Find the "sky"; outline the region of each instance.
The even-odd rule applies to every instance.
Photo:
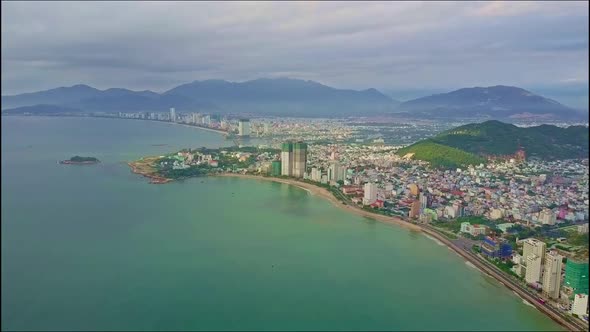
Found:
[[[72,2],[3,2],[1,4],[2,96],[84,83],[101,89],[116,87],[163,92],[177,85],[197,80],[218,79],[242,81],[264,77],[287,77],[312,80],[338,88],[362,89],[376,88],[398,99],[408,99],[427,92],[442,92],[464,87],[502,85],[517,86],[567,99],[570,106],[588,108],[588,2],[541,1],[513,2],[446,2],[438,1],[416,2]]]

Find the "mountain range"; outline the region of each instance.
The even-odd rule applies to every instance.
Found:
[[[360,112],[386,112],[391,110],[398,102],[374,89],[359,91],[333,88],[316,82],[284,78],[277,79],[260,79],[238,83],[221,80],[196,81],[178,86],[162,93],[157,93],[150,91],[135,91],[124,89],[113,89],[101,90],[85,85],[78,85],[31,93],[2,97],[2,110],[13,108],[10,112],[19,112],[20,107],[39,105],[53,105],[93,112],[146,111],[165,111],[174,106],[178,111],[195,112],[199,111],[225,113],[247,113],[298,116],[315,116],[354,115]]]
[[[374,89],[361,90],[337,89],[312,81],[284,78],[273,79],[263,78],[239,83],[222,80],[196,81],[178,86],[162,93],[114,88],[101,90],[85,85],[78,85],[10,96],[2,96],[2,113],[44,113],[51,104],[55,113],[59,106],[70,112],[129,112],[140,111],[163,112],[173,107],[182,112],[248,113],[263,115],[300,116],[324,116],[328,117],[381,115],[388,114],[413,118],[484,118],[513,120],[523,118],[546,119],[575,119],[584,117],[584,115],[555,101],[516,87],[502,86],[466,88],[446,93],[419,98],[401,103]]]
[[[459,117],[470,118],[486,117],[496,119],[524,119],[528,118],[549,119],[574,119],[582,117],[581,113],[554,100],[540,96],[521,88],[508,86],[498,85],[499,86],[464,88],[447,93],[437,94],[408,101],[400,104],[397,111],[432,118],[440,118]]]
[[[585,126],[571,126],[564,128],[551,125],[544,125],[524,128],[494,120],[479,123],[468,124],[445,131],[432,138],[420,141],[398,151],[398,155],[403,156],[413,153],[413,158],[427,161],[436,166],[456,167],[485,162],[487,157],[492,156],[500,157],[513,155],[520,149],[524,150],[527,158],[533,157],[545,160],[589,158],[589,129]]]

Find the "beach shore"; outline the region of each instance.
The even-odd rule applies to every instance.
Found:
[[[432,227],[413,224],[407,222],[400,218],[381,215],[368,212],[356,207],[345,204],[339,201],[327,189],[293,179],[288,179],[267,177],[229,173],[223,173],[215,176],[228,177],[234,177],[258,180],[264,180],[293,185],[308,191],[312,194],[325,198],[335,205],[345,210],[361,216],[371,218],[379,221],[385,223],[397,225],[413,231],[421,232],[428,237],[438,243],[445,246],[481,272],[494,279],[507,288],[511,290],[530,305],[534,306],[546,315],[570,331],[579,331],[579,325],[573,324],[565,319],[555,310],[543,304],[539,303],[535,297],[528,293],[525,289],[514,282],[507,276],[496,270],[482,259],[456,245]]]
[[[570,331],[579,331],[579,326],[565,319],[555,310],[538,302],[536,298],[530,294],[523,287],[518,285],[507,276],[496,270],[482,259],[477,257],[472,253],[460,248],[448,239],[442,233],[427,225],[419,225],[410,223],[405,221],[401,218],[372,213],[351,205],[345,204],[334,197],[332,193],[326,189],[312,184],[293,179],[289,179],[230,173],[213,174],[209,176],[226,177],[232,177],[256,180],[277,182],[296,186],[307,191],[312,195],[319,196],[326,199],[336,206],[344,210],[360,216],[376,220],[380,222],[399,226],[412,231],[421,232],[439,244],[443,245],[460,256],[481,272],[496,280],[504,286],[510,289],[531,305],[535,307],[552,319]],[[138,169],[137,165],[130,163],[133,172],[152,178],[152,183],[165,183],[173,180],[164,178],[154,179],[154,175]]]
[[[377,220],[384,223],[397,225],[414,231],[421,231],[421,228],[417,225],[409,223],[398,217],[394,217],[368,212],[356,207],[344,204],[335,198],[332,193],[324,188],[311,184],[292,179],[288,179],[268,177],[230,173],[215,174],[214,176],[225,177],[235,177],[249,179],[269,181],[287,184],[299,187],[311,193],[312,195],[319,196],[328,200],[336,206],[344,210],[355,214],[361,216]]]

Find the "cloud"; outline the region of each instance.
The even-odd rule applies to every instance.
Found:
[[[537,82],[556,83],[559,77],[575,77],[588,70],[588,2],[240,2],[2,2],[2,94],[10,94],[82,83],[102,88],[114,86],[162,91],[178,84],[200,79],[219,78],[238,81],[264,77],[287,76],[313,80],[343,88],[450,88],[490,84],[526,85]]]

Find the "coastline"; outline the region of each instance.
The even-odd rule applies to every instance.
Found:
[[[139,170],[139,166],[132,162],[127,162],[127,164],[131,169],[132,173],[142,175],[142,176],[150,179],[149,183],[152,184],[164,184],[173,181],[172,179],[162,177],[147,172],[143,172]]]
[[[229,133],[228,132],[221,130],[210,128],[203,127],[199,126],[196,126],[188,124],[180,123],[176,123],[161,121],[152,120],[140,119],[146,121],[160,122],[183,126],[191,128],[195,128],[204,130],[221,134],[225,135]]]
[[[327,199],[332,203],[342,209],[364,217],[372,218],[384,223],[397,225],[410,230],[420,232],[425,236],[438,244],[446,247],[482,273],[494,279],[503,286],[513,291],[513,293],[528,305],[534,307],[556,322],[570,331],[577,331],[580,329],[570,322],[565,320],[562,316],[552,309],[538,302],[535,297],[525,291],[506,276],[502,275],[500,271],[496,271],[492,266],[488,266],[482,259],[458,247],[443,235],[428,227],[410,223],[398,217],[390,217],[365,211],[338,201],[329,191],[324,188],[292,179],[287,179],[249,175],[231,173],[215,174],[212,176],[227,177],[235,177],[240,178],[270,181],[292,185],[308,191],[313,195],[316,195]]]
[[[482,259],[477,257],[472,253],[465,250],[457,246],[438,231],[430,226],[414,224],[403,220],[403,218],[387,216],[370,212],[338,201],[331,192],[324,188],[316,186],[312,184],[291,179],[269,177],[231,173],[220,173],[207,176],[224,177],[233,177],[247,179],[268,181],[292,185],[308,191],[311,195],[323,197],[336,206],[344,210],[360,216],[376,220],[383,223],[399,226],[411,231],[421,232],[424,235],[438,244],[446,247],[482,273],[494,279],[503,286],[511,290],[522,300],[528,302],[528,305],[533,306],[553,320],[570,331],[578,331],[579,327],[564,318],[556,310],[538,302],[537,299],[521,286],[510,280],[508,276],[503,275],[501,271],[497,271]],[[130,163],[128,163],[134,173],[140,174],[151,179],[150,183],[165,183],[173,181],[172,179],[163,178],[150,174],[143,173]]]
[[[87,118],[99,118],[104,119],[127,120],[133,120],[153,122],[168,124],[185,126],[187,127],[200,129],[217,133],[225,135],[227,132],[219,129],[209,128],[187,124],[159,120],[143,119],[115,117],[113,116],[101,116],[85,114],[61,114],[57,115],[37,114],[33,115],[13,114],[8,115],[3,113],[2,116],[10,116],[43,117],[48,117],[52,118],[59,117],[72,118],[70,117]]]
[[[210,176],[223,177],[234,177],[248,179],[271,181],[274,182],[287,184],[296,186],[307,191],[313,195],[322,197],[330,201],[334,205],[346,211],[351,212],[357,215],[377,220],[378,221],[389,224],[397,225],[410,230],[421,232],[422,230],[420,226],[407,222],[398,217],[392,217],[365,211],[359,208],[344,204],[336,199],[333,194],[324,188],[307,183],[298,181],[293,179],[288,179],[268,177],[230,173],[223,173],[221,174],[210,175]]]

